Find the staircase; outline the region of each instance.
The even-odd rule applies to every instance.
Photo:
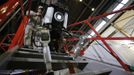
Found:
[[[43,52],[41,52],[37,50],[26,48],[20,48],[20,49],[17,47],[13,49],[8,51],[1,55],[0,60],[1,61],[3,62],[0,62],[0,70],[4,71],[19,70],[41,70],[46,71],[46,64],[44,62],[43,56]],[[59,53],[51,52],[52,62],[51,61],[53,71],[55,71],[63,69],[68,68],[68,65],[71,63],[78,63],[78,61],[75,61],[73,57],[68,55],[69,54],[63,53]],[[82,63],[86,63],[84,62],[79,62]]]

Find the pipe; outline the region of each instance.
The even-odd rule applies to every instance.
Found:
[[[101,37],[102,39],[107,40],[134,40],[134,37]],[[81,39],[78,38],[72,37],[74,38],[66,38],[67,41],[77,41]],[[86,40],[101,40],[101,39],[97,37],[94,37],[90,38],[86,38]]]
[[[24,10],[23,1],[21,0],[19,0],[21,11],[22,16],[24,16]]]
[[[129,6],[125,8],[115,11],[114,11],[110,13],[105,13],[101,15],[92,17],[91,16],[87,19],[82,21],[76,22],[72,24],[71,23],[68,27],[76,26],[86,21],[86,20],[90,21],[99,19],[103,17],[105,17],[109,15],[121,12],[127,10],[133,9],[134,5],[130,5],[132,6]]]
[[[5,22],[4,24],[0,29],[0,33],[7,25],[16,15],[20,10],[20,8],[11,16],[10,20],[9,18],[7,22],[6,20],[6,24]],[[25,5],[26,4],[28,0],[25,0],[27,1],[23,4]]]
[[[126,71],[130,71],[127,64],[124,63],[119,57],[108,44],[102,37],[101,39],[101,36],[94,28],[88,21],[89,20],[85,21],[85,22],[95,33],[98,37],[99,38],[100,38],[103,43],[107,48],[108,49],[109,49],[111,55],[117,59],[117,60],[122,66]]]

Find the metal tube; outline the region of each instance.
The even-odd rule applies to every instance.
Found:
[[[101,37],[102,39],[107,40],[134,40],[134,37]],[[81,39],[78,38],[72,37],[74,38],[66,38],[67,41],[77,41]],[[97,37],[94,37],[90,38],[86,38],[86,40],[101,40],[101,39]]]
[[[75,31],[77,30],[71,30],[73,31],[69,31],[75,33],[81,33],[79,34],[84,35],[86,33],[81,30]]]
[[[24,1],[20,0],[19,1],[21,8],[20,6],[21,9],[21,13],[23,17],[24,15],[24,9],[23,2]]]
[[[89,20],[85,21],[85,22],[95,33],[98,37],[99,38],[100,38],[103,43],[107,48],[108,49],[109,49],[111,55],[117,59],[117,60],[122,66],[126,71],[130,71],[127,64],[124,63],[119,57],[108,44],[105,40],[106,39],[101,38],[100,34],[96,31],[94,27],[87,21]]]
[[[0,28],[0,32],[4,29],[9,22],[13,19],[20,10],[20,8],[11,16],[10,20],[9,18],[7,22],[6,20],[6,24],[5,22],[4,25]],[[27,2],[27,0],[26,1],[24,4],[24,6]]]
[[[127,10],[133,9],[134,5],[130,5],[132,6],[129,6],[125,8],[115,11],[114,11],[110,13],[105,13],[101,15],[92,17],[90,17],[87,19],[88,21],[100,19],[100,18],[105,17],[109,15],[121,12]],[[71,23],[68,27],[76,26],[84,22],[85,21],[87,20],[83,20],[83,21],[76,22],[72,24]]]
[[[30,11],[32,3],[31,0],[28,0],[28,16],[30,16]]]

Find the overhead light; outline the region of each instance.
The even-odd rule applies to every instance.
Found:
[[[94,8],[90,9],[93,11],[96,9]]]
[[[120,3],[121,4],[119,4],[115,7],[113,11],[115,11],[121,9],[124,5]],[[116,14],[110,14],[112,15],[108,15],[107,18],[110,19]]]
[[[79,0],[81,2],[84,0]]]
[[[97,31],[99,31],[106,23],[107,22],[103,20],[95,29]],[[89,35],[94,36],[96,34],[93,32]]]
[[[62,16],[61,15],[57,15],[57,19],[62,19]]]
[[[122,0],[121,4],[122,3],[125,4],[130,0]]]
[[[115,11],[121,9],[124,5],[120,3],[121,4],[119,4],[115,7],[113,11]]]
[[[59,12],[56,12],[54,15],[54,17],[57,21],[62,22],[64,20],[64,16],[63,13]]]
[[[107,18],[110,19],[116,14],[111,14],[113,15],[108,15]]]

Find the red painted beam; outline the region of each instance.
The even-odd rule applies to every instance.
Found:
[[[76,72],[75,73],[75,68],[73,63],[69,63],[69,66],[68,64],[70,74],[75,74]]]
[[[131,5],[125,8],[123,8],[119,10],[108,13],[104,13],[104,14],[98,16],[90,17],[88,19],[89,21],[93,20],[97,20],[103,17],[105,17],[109,15],[121,12],[132,9],[134,8],[134,5]]]
[[[69,25],[68,27],[70,27],[79,25],[85,21],[80,21]]]
[[[71,30],[73,31],[69,31],[75,33],[81,33],[79,34],[83,35],[86,33],[84,31],[80,30]]]
[[[30,16],[30,13],[32,2],[31,0],[28,0],[28,16]]]
[[[88,20],[84,22],[86,24],[93,30],[99,39],[101,39],[101,40],[103,43],[107,48],[110,52],[111,55],[117,59],[117,60],[122,66],[126,71],[130,71],[127,64],[124,63],[119,57],[108,44],[105,40],[106,39],[101,38],[100,34],[96,31],[94,27],[90,24]]]
[[[97,16],[93,16],[93,17],[90,16],[87,20],[90,21],[99,19],[103,17],[105,17],[109,15],[121,12],[132,9],[134,8],[134,5],[130,5],[132,6],[129,6],[125,8],[119,9],[121,10],[114,11],[110,13],[105,13],[101,15]],[[85,21],[87,21],[85,20],[83,21],[76,22],[74,23],[67,26],[70,27],[79,25]]]
[[[101,37],[102,39],[107,40],[134,40],[134,37]],[[74,38],[66,38],[67,41],[77,41],[81,39],[78,38],[72,37]],[[87,40],[101,40],[101,39],[97,37],[93,37],[91,38],[87,38]]]
[[[22,21],[21,22],[21,23],[12,41],[9,47],[9,49],[10,49],[16,46],[17,45],[22,46],[24,39],[23,41],[25,29],[25,25],[29,24],[28,23],[29,18],[26,16],[24,16]]]
[[[66,38],[66,41],[78,41],[80,39],[78,38],[72,37],[74,38]]]
[[[2,25],[9,16],[16,8],[19,4],[19,1],[17,0],[7,0],[9,1],[4,4],[0,6],[0,25]]]
[[[23,1],[21,0],[19,0],[19,2],[21,9],[21,13],[23,17],[24,15],[24,10]]]
[[[102,39],[107,40],[134,40],[134,37],[102,37]],[[93,40],[101,40],[101,39],[97,37],[92,37],[94,38],[88,38],[86,39]]]

